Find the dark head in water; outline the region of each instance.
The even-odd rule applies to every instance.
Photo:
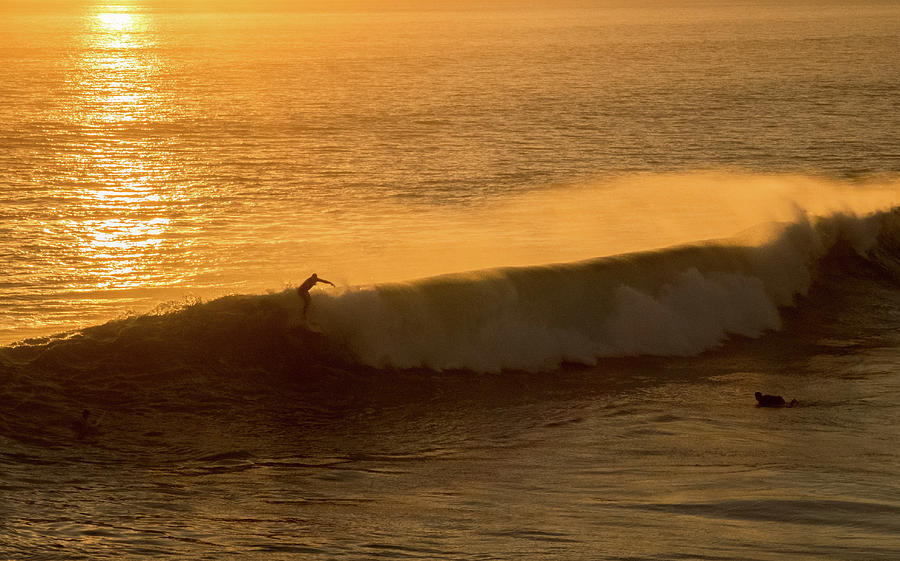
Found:
[[[96,435],[99,432],[97,424],[98,420],[91,420],[90,418],[91,412],[86,409],[82,411],[81,419],[75,423],[73,427],[79,440],[82,440],[90,436]]]
[[[793,399],[790,403],[786,403],[783,397],[779,395],[774,395],[762,394],[760,391],[755,392],[755,397],[758,403],[757,404],[758,407],[792,407],[798,403],[796,399]]]

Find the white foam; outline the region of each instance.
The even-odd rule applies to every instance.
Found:
[[[754,337],[782,326],[778,310],[808,290],[819,259],[840,239],[863,254],[874,246],[879,222],[843,214],[810,222],[801,216],[763,244],[742,246],[730,241],[674,248],[565,265],[513,268],[430,278],[415,282],[350,289],[339,295],[318,293],[312,314],[327,333],[345,342],[363,362],[376,367],[451,369],[495,371],[506,369],[549,370],[565,362],[594,363],[599,357],[639,355],[692,355],[715,347],[732,335]]]

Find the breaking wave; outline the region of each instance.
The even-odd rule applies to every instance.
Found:
[[[600,357],[644,355],[667,356],[694,355],[717,346],[731,336],[755,337],[781,326],[780,309],[806,294],[826,256],[844,252],[896,270],[897,213],[884,213],[863,217],[837,215],[813,221],[803,219],[780,227],[765,240],[747,244],[737,240],[711,242],[570,264],[497,270],[425,279],[421,281],[350,290],[338,296],[319,295],[317,320],[329,335],[343,342],[363,363],[380,368],[388,367],[497,371],[505,369],[550,370],[566,362],[593,364]]]
[[[600,358],[637,355],[690,356],[717,347],[732,336],[753,337],[781,327],[781,309],[794,304],[817,280],[823,282],[823,264],[838,260],[849,274],[862,263],[892,276],[897,275],[900,215],[892,210],[860,217],[844,213],[816,219],[803,218],[736,238],[574,263],[492,270],[435,277],[410,282],[350,288],[337,293],[315,292],[308,325],[301,319],[300,302],[292,290],[265,295],[238,295],[179,306],[147,315],[121,319],[64,336],[29,342],[4,350],[6,364],[25,363],[46,368],[164,372],[185,370],[278,371],[306,372],[316,368],[348,368],[456,370],[491,372],[506,370],[547,371],[566,363],[593,364]]]

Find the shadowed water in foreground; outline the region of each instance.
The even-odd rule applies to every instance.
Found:
[[[565,364],[553,371],[479,373],[469,370],[377,369],[357,363],[350,348],[292,323],[285,294],[225,299],[153,316],[122,320],[61,340],[5,349],[2,431],[7,555],[98,559],[118,556],[273,557],[300,554],[309,558],[529,558],[547,554],[569,559],[803,559],[892,559],[900,549],[900,498],[890,493],[897,474],[897,354],[900,298],[890,258],[891,238],[882,238],[866,257],[838,245],[819,262],[811,291],[782,313],[782,330],[753,339],[741,337],[694,357],[600,357],[591,365]],[[222,314],[241,314],[242,338],[229,339],[224,323],[192,323],[192,315]],[[755,408],[754,390],[798,398],[795,408]]]

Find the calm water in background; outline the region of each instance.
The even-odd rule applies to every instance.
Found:
[[[125,1],[22,8],[2,4],[0,42],[0,342],[90,325],[187,297],[275,292],[254,307],[290,296],[276,292],[316,271],[351,292],[359,285],[501,266],[558,263],[723,236],[790,214],[784,191],[849,207],[864,187],[876,191],[879,207],[895,205],[900,164],[900,5],[880,4],[681,6],[359,11],[215,10]],[[597,366],[530,373],[400,372],[330,363],[309,367],[265,346],[265,338],[210,343],[192,331],[184,314],[152,333],[139,321],[69,346],[41,342],[3,355],[0,475],[0,556],[12,558],[286,558],[849,559],[896,559],[900,553],[897,332],[900,313],[896,284],[839,260],[833,281],[817,286],[797,310],[785,312],[783,330],[692,357],[605,357]],[[753,408],[752,392],[760,389],[800,397],[804,407],[772,411]],[[258,316],[230,308],[214,317],[253,329]],[[84,431],[76,421],[82,408],[90,408],[99,427]]]
[[[357,284],[503,265],[554,262],[618,252],[672,215],[664,193],[637,198],[626,211],[597,206],[598,219],[573,217],[579,203],[550,215],[532,206],[515,215],[467,217],[491,202],[552,185],[582,183],[588,178],[703,169],[812,173],[843,177],[898,171],[897,5],[674,7],[335,13],[175,10],[169,4],[138,2],[73,3],[70,10],[35,9],[3,12],[0,58],[0,179],[3,237],[0,336],[4,341],[85,325],[188,295],[206,296],[281,288],[317,270],[327,278]],[[610,227],[585,240],[551,230],[573,219],[584,229],[611,220]],[[684,239],[657,237],[648,246],[732,234],[749,222]],[[718,183],[703,190],[741,190]]]

